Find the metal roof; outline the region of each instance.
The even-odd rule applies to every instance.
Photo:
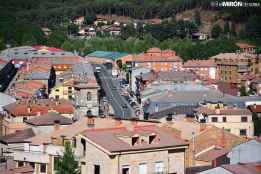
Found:
[[[117,59],[125,56],[129,54],[125,52],[120,52],[104,51],[95,51],[91,53],[86,56],[91,57],[104,58],[108,59],[115,60]]]

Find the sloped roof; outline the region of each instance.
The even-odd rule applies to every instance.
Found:
[[[35,134],[31,128],[23,130],[20,130],[15,132],[4,136],[0,137],[0,142],[4,143],[5,144],[19,143],[23,143],[28,142],[26,139],[30,138],[35,136]]]
[[[124,52],[120,52],[104,51],[95,51],[91,53],[86,56],[90,57],[105,58],[113,60],[116,60],[117,59],[128,55],[128,53]]]
[[[1,93],[0,91],[0,112],[2,109],[1,108],[6,105],[7,105],[16,101],[14,97],[11,96],[4,93]]]
[[[37,116],[37,117],[24,121],[28,124],[36,126],[45,126],[54,125],[55,123],[55,121],[59,121],[59,124],[62,125],[69,125],[73,123],[71,119],[65,117],[60,115],[59,113],[51,112],[46,113],[48,114],[44,114],[40,116]]]
[[[255,163],[251,163],[239,164],[223,165],[222,167],[227,170],[233,173],[234,174],[260,174],[261,172],[261,162],[257,162]]]
[[[148,125],[150,126],[138,126],[133,128],[133,130],[130,130],[124,127],[116,128],[97,129],[87,130],[82,133],[82,135],[94,142],[96,144],[104,148],[110,152],[112,153],[115,152],[119,152],[130,151],[151,149],[166,148],[178,146],[182,146],[187,145],[187,143],[181,139],[175,137],[168,132],[161,128],[153,125]],[[124,141],[119,137],[124,136],[129,136],[140,135],[143,134],[155,134],[156,136],[156,140],[157,142],[149,144],[147,143],[145,144],[141,143],[137,145],[132,146],[132,145]]]
[[[214,126],[211,126],[203,131],[195,137],[195,150],[196,154],[212,146],[215,146],[220,144],[220,139],[222,135],[222,130]],[[224,131],[224,137],[225,141],[224,144],[224,148],[229,149],[230,149],[235,146],[246,141],[247,140],[243,138],[230,133],[226,131]],[[191,142],[192,144],[192,140],[190,140]]]

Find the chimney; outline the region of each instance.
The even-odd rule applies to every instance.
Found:
[[[44,142],[43,145],[43,152],[46,153],[47,147],[49,143]]]
[[[219,139],[218,146],[218,147],[225,148],[225,134],[224,130],[225,132],[224,128],[224,126],[221,130],[221,135]]]
[[[122,125],[122,120],[118,118],[116,119],[115,120],[115,127],[122,127],[123,123]]]
[[[87,116],[87,127],[92,128],[94,128],[95,124],[95,118],[92,116]]]
[[[220,109],[218,107],[215,111],[216,114],[220,114]]]
[[[28,106],[27,108],[27,112],[30,113],[32,112],[31,106]]]
[[[159,110],[158,104],[155,104],[155,106],[154,111],[156,112],[160,111]]]
[[[55,120],[54,123],[54,130],[59,130],[60,128],[60,120]]]
[[[253,105],[254,109],[256,109],[256,103]]]

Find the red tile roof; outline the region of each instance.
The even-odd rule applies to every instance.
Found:
[[[15,168],[7,169],[3,171],[1,171],[0,170],[1,174],[33,174],[34,172],[33,168],[30,166],[22,166],[24,167],[19,167]]]
[[[31,46],[34,48],[39,51],[40,50],[46,50],[52,52],[58,52],[63,50],[58,48],[53,47],[49,47],[42,45],[34,45],[36,46]]]
[[[17,130],[16,132],[0,137],[0,142],[5,144],[18,143],[24,143],[29,141],[26,141],[26,139],[31,138],[35,136],[35,134],[31,128],[27,129],[21,130]]]
[[[251,105],[253,106],[249,106],[250,111],[254,113],[261,113],[261,105]]]
[[[208,162],[210,162],[218,158],[227,154],[230,150],[222,148],[214,147],[214,148],[207,151],[201,154],[196,157],[196,160]]]
[[[190,60],[184,63],[183,68],[200,68],[211,67],[215,67],[216,65],[214,60],[212,59],[208,59],[210,60]]]
[[[48,113],[48,110],[55,110],[60,113],[63,114],[71,114],[74,112],[74,108],[72,103],[70,101],[62,99],[57,101],[46,99],[42,99],[38,100],[29,102],[22,101],[22,102],[11,103],[11,104],[4,106],[4,108],[6,111],[14,116],[35,116],[39,113],[43,114]]]
[[[240,164],[224,165],[222,167],[227,170],[233,173],[234,174],[260,174],[261,172],[261,162],[256,162],[258,163],[252,163]]]
[[[158,48],[151,48],[144,53],[140,54],[133,58],[134,61],[139,62],[182,62],[182,59],[178,56],[177,56],[175,51],[171,50],[163,50],[163,51]]]
[[[221,137],[223,132],[221,130],[223,129],[220,129],[214,126],[210,126],[212,127],[206,129],[200,133],[200,134],[195,137],[195,150],[196,154],[201,152],[211,147],[212,146],[219,146]],[[247,140],[243,138],[230,133],[226,131],[224,131],[224,137],[225,141],[224,148],[226,149],[230,149],[235,146],[241,143],[246,141]],[[192,140],[190,140],[190,144],[192,145]],[[192,148],[191,149],[192,151]]]
[[[213,109],[206,107],[200,107],[194,110],[198,111],[197,112],[206,114],[211,115],[251,115],[251,113],[248,109],[240,108],[227,107],[219,109]]]
[[[255,48],[256,46],[246,43],[236,43],[237,46],[242,49],[249,48]]]
[[[35,117],[31,119],[24,121],[28,124],[38,126],[47,126],[54,125],[55,123],[55,121],[59,121],[59,124],[62,125],[69,125],[73,123],[71,119],[65,117],[60,115],[60,114],[53,112],[49,112],[46,114],[44,114],[40,116]]]
[[[178,138],[173,136],[168,132],[161,128],[154,125],[150,125],[148,126],[137,126],[133,127],[133,130],[130,130],[124,127],[116,128],[95,129],[91,130],[87,130],[82,133],[84,136],[92,141],[96,144],[104,148],[110,152],[112,153],[115,152],[134,151],[138,150],[155,149],[171,147],[180,146],[186,146],[187,144],[186,142]],[[151,134],[155,134],[156,136],[155,142],[150,144],[146,143],[147,144],[140,143],[136,145],[132,145],[124,141],[123,138],[127,138],[125,137],[131,138],[131,136],[141,135],[145,136]]]

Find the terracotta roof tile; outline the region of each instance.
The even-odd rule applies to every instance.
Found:
[[[242,49],[247,48],[255,48],[256,46],[246,43],[236,43],[237,46]]]
[[[186,146],[187,144],[186,142],[178,138],[173,136],[168,132],[159,127],[153,125],[151,126],[137,126],[132,129],[134,130],[130,130],[124,127],[116,128],[99,129],[87,130],[82,133],[85,137],[89,139],[98,145],[104,148],[110,152],[119,152],[130,151],[141,150],[152,149],[163,148],[179,146]],[[155,142],[150,144],[147,142],[144,144],[140,143],[136,145],[132,145],[124,141],[121,137],[132,136],[137,135],[143,135],[146,134],[154,134],[156,135]]]
[[[260,174],[261,172],[261,162],[255,162],[257,163],[253,163],[239,164],[223,165],[222,167],[227,170],[233,173],[234,174]]]
[[[0,142],[4,143],[5,144],[16,143],[20,143],[29,142],[25,140],[27,139],[35,136],[35,134],[31,128],[30,129],[20,130],[13,133],[9,134],[5,136],[0,137]]]
[[[222,130],[214,126],[211,126],[203,131],[195,137],[195,150],[196,154],[201,152],[206,149],[210,148],[212,146],[218,146],[220,142],[219,142],[222,135]],[[224,137],[225,141],[224,148],[226,149],[230,149],[235,146],[246,141],[247,140],[243,138],[230,133],[226,131],[224,131]],[[190,140],[190,144],[192,144],[192,140]]]
[[[208,59],[210,60],[190,60],[184,63],[183,68],[200,68],[211,67],[215,67],[216,65],[214,60],[212,59]]]
[[[197,112],[206,114],[211,115],[240,115],[238,116],[245,115],[251,115],[251,113],[248,109],[240,108],[236,108],[230,107],[218,109],[212,109],[205,107],[200,107],[194,110],[198,111]]]
[[[261,105],[253,105],[249,107],[250,111],[254,113],[261,113]]]
[[[35,116],[39,113],[44,114],[44,113],[48,113],[48,110],[55,110],[60,113],[63,114],[72,114],[74,110],[73,104],[70,101],[62,99],[57,101],[49,99],[40,99],[38,100],[29,102],[21,101],[4,106],[4,109],[8,112],[12,114],[14,116]]]
[[[44,114],[40,116],[35,117],[31,119],[24,121],[28,124],[38,126],[45,126],[54,125],[55,123],[55,121],[59,121],[59,124],[62,125],[69,125],[73,123],[71,119],[65,117],[60,115],[60,114],[53,112],[49,112],[46,114]]]
[[[218,158],[227,154],[230,150],[222,148],[214,147],[214,148],[207,151],[197,156],[196,155],[196,160],[208,162],[210,162]]]
[[[1,171],[0,170],[1,174],[33,174],[34,172],[33,168],[30,166],[22,166],[24,167],[19,167],[3,170],[5,171]]]

